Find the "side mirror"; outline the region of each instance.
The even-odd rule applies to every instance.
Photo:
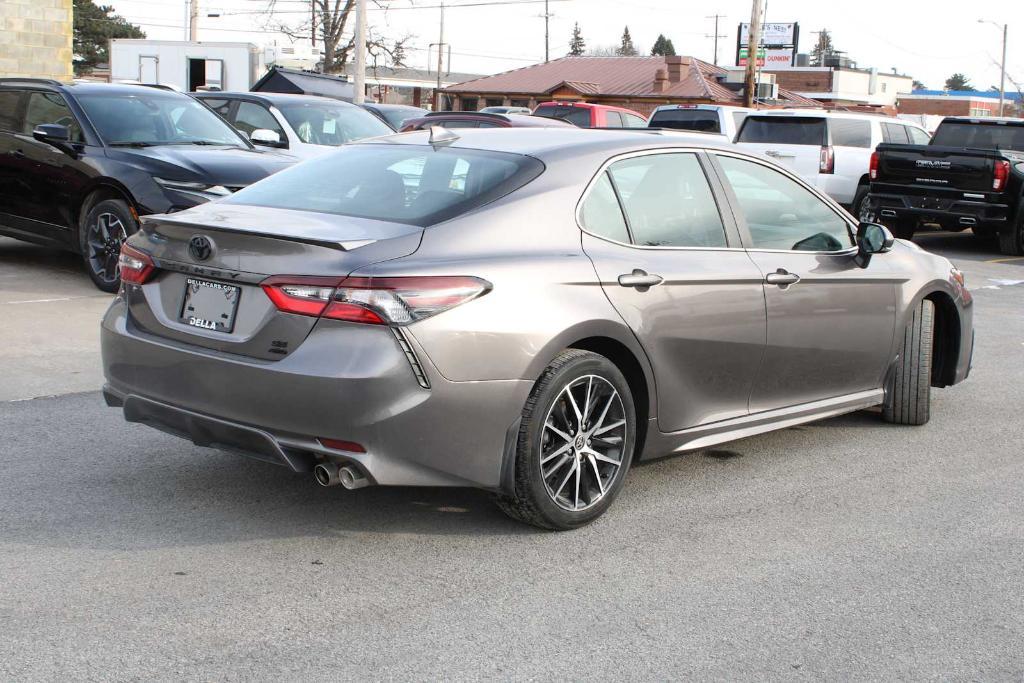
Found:
[[[34,139],[49,144],[58,143],[62,143],[66,144],[70,142],[70,132],[68,127],[60,124],[43,124],[38,126],[34,129],[32,134]]]
[[[868,268],[872,255],[890,251],[894,243],[894,238],[890,231],[883,225],[872,223],[863,222],[859,224],[856,236],[857,252],[854,260],[860,268]]]
[[[281,148],[287,146],[282,141],[278,132],[267,129],[254,129],[250,135],[250,140],[253,144],[265,146]]]

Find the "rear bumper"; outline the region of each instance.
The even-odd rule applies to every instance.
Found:
[[[532,385],[527,380],[451,382],[440,376],[409,334],[409,343],[418,356],[430,388],[422,387],[405,353],[389,328],[321,320],[301,346],[280,361],[267,361],[218,352],[150,335],[134,327],[122,299],[115,299],[102,324],[101,344],[106,382],[104,394],[109,405],[122,407],[127,420],[142,423],[189,440],[198,445],[224,449],[305,472],[320,460],[354,463],[376,484],[390,485],[472,486],[495,490],[500,487],[508,433],[514,429]],[[356,442],[365,448],[364,454],[323,448],[317,437]]]
[[[885,193],[880,193],[872,189],[871,194],[871,210],[880,221],[905,219],[933,223],[951,229],[971,227],[975,225],[991,226],[995,228],[1007,224],[1010,213],[1010,206],[1003,204],[935,196],[906,195]]]

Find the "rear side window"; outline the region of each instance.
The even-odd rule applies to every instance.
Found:
[[[726,247],[726,239],[724,226],[710,186],[699,162],[693,153],[669,153],[644,155],[612,163],[608,170],[625,211],[628,226],[635,244],[642,246],[683,247]]]
[[[621,115],[618,112],[610,111],[605,112],[606,120],[606,127],[615,127],[620,128],[624,126],[623,119]]]
[[[71,142],[83,142],[84,140],[80,126],[62,96],[56,93],[30,92],[24,122],[22,128],[23,133],[30,135],[37,126],[48,124],[57,124],[65,126],[69,129]]]
[[[652,117],[649,124],[652,127],[658,127],[711,133],[721,133],[721,127],[718,112],[711,110],[687,109],[670,109],[656,112]]]
[[[12,131],[18,129],[18,109],[21,93],[20,91],[6,90],[0,90],[0,130],[5,130]]]
[[[540,175],[544,168],[540,161],[523,155],[457,148],[434,148],[428,145],[384,144],[343,145],[336,152],[309,160],[273,175],[220,201],[228,203],[327,213],[399,223],[426,226],[458,216],[512,192]]]
[[[909,143],[909,138],[907,134],[907,127],[901,125],[883,122],[881,125],[883,136],[883,142],[887,143],[904,144]]]
[[[630,241],[624,218],[614,189],[606,171],[599,177],[581,208],[581,223],[586,230],[595,235],[619,242],[626,243]]]
[[[738,137],[736,142],[806,145],[823,146],[827,144],[825,119],[818,117],[784,117],[778,116],[768,117],[748,116]]]
[[[591,127],[591,119],[590,110],[586,108],[561,106],[541,106],[534,113],[535,115],[562,119],[580,127]]]
[[[832,145],[847,147],[871,148],[871,126],[869,121],[850,119],[834,118],[829,121]]]

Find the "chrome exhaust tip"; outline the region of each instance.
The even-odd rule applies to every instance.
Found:
[[[339,467],[332,463],[319,463],[314,468],[313,472],[317,483],[324,487],[329,487],[338,485],[342,483],[339,474]]]
[[[362,488],[368,486],[370,482],[362,473],[353,467],[349,466],[345,466],[338,470],[341,485],[348,490],[352,490]]]

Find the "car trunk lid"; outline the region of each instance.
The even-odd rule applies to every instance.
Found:
[[[271,276],[289,275],[339,280],[361,267],[411,254],[419,247],[422,227],[335,215],[252,206],[210,203],[183,213],[145,217],[141,231],[129,239],[130,245],[150,255],[157,269],[146,285],[126,287],[126,297],[133,324],[144,334],[217,351],[276,361],[295,351],[316,324],[317,317],[280,312],[259,284]]]

